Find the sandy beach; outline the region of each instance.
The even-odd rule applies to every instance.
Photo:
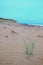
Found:
[[[43,65],[43,27],[39,27],[41,26],[37,27],[39,26],[35,26],[23,25],[16,22],[11,22],[13,21],[10,22],[6,20],[5,22],[0,23],[0,65]],[[25,39],[26,42],[28,38],[30,40],[32,41],[36,38],[37,39],[35,44],[35,48],[34,48],[32,56],[28,59],[25,54],[25,44],[23,40]]]

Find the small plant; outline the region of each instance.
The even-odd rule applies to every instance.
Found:
[[[33,41],[35,42],[28,41],[28,42],[24,40],[25,46],[25,53],[27,58],[29,58],[33,53],[33,48],[34,50],[36,40]]]

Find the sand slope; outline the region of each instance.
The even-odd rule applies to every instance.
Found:
[[[14,23],[5,22],[7,23],[0,23],[0,65],[43,65],[43,27],[38,27],[34,26],[36,27],[30,26],[28,26],[24,25],[26,26],[22,25],[21,25],[17,23],[12,22]],[[34,40],[36,38],[37,39],[34,50],[33,55],[28,59],[25,55],[25,51],[24,53],[25,49],[25,45],[23,40],[24,38],[27,42],[27,39]],[[16,32],[15,33],[13,32],[12,31],[12,30]]]

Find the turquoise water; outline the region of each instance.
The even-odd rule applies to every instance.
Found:
[[[0,17],[11,19],[17,20],[19,23],[31,24],[38,25],[43,25],[43,0],[0,0]]]
[[[43,20],[42,19],[40,20],[39,18],[39,20],[27,19],[28,20],[24,19],[17,19],[18,23],[26,24],[35,25],[39,26],[43,26]]]

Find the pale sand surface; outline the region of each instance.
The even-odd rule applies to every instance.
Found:
[[[6,23],[2,24],[4,23],[0,23],[0,65],[43,65],[43,27],[37,27],[27,26],[23,26],[19,24],[15,23],[9,23],[9,25]],[[36,38],[37,39],[33,53],[33,55],[28,59],[26,56],[24,50],[25,52],[25,45],[23,40],[24,38],[26,42],[28,40],[26,39],[34,40]],[[11,32],[11,30],[14,30],[16,33]]]

